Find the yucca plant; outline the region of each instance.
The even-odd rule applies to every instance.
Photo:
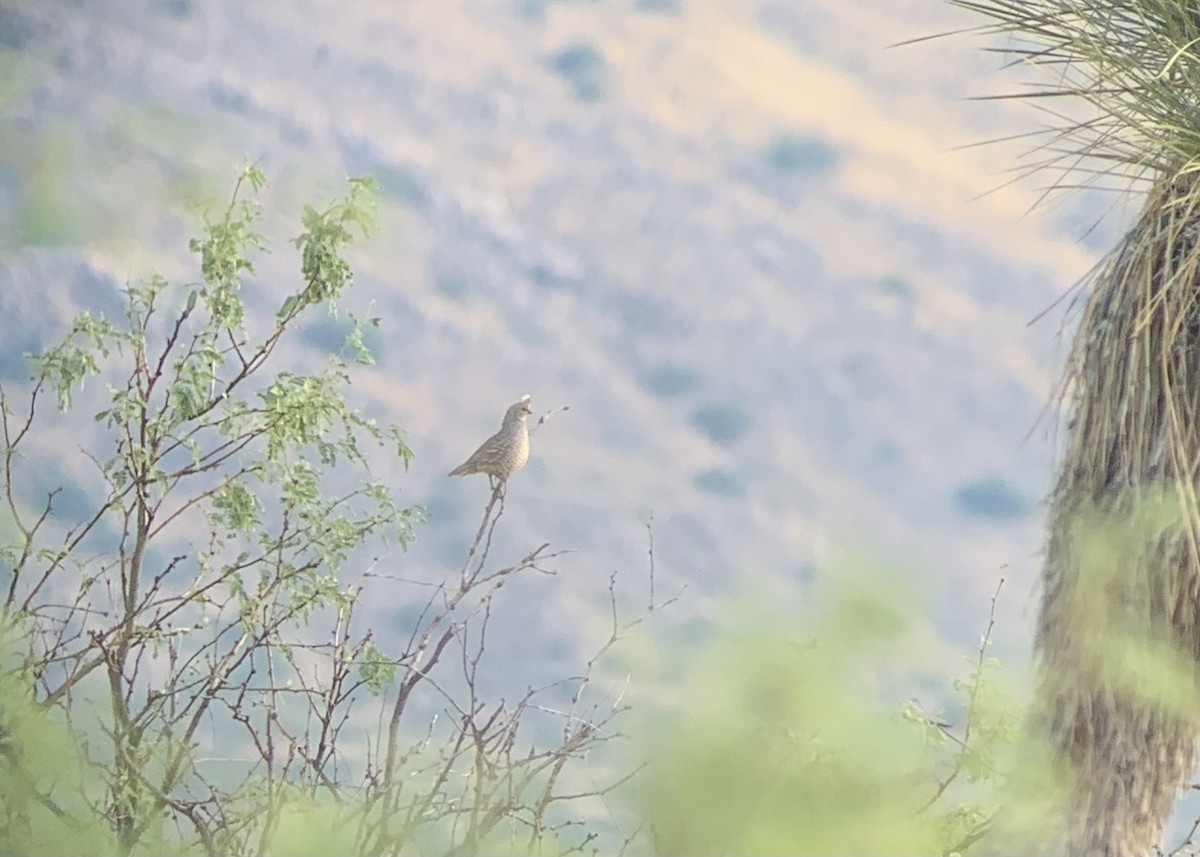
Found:
[[[1060,390],[1067,415],[1066,444],[1050,503],[1037,648],[1041,673],[1035,729],[1052,744],[1067,782],[1062,826],[1051,837],[1053,851],[1075,855],[1143,855],[1157,847],[1178,792],[1192,774],[1200,711],[1200,340],[1200,3],[1174,0],[950,0],[989,19],[982,32],[1006,37],[994,48],[1044,72],[1039,87],[1010,97],[1033,97],[1055,120],[1026,169],[1054,171],[1050,191],[1100,183],[1143,194],[1141,209],[1132,226],[1085,281],[1077,305],[1082,307]]]

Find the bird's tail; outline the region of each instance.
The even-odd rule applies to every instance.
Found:
[[[448,476],[460,476],[469,475],[470,472],[467,468],[467,464],[464,464],[457,467],[448,473]]]

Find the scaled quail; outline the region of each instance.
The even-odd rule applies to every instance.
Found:
[[[507,409],[501,429],[486,441],[461,465],[450,472],[449,476],[460,476],[478,473],[485,473],[502,482],[527,462],[529,453],[529,439],[526,419],[532,412],[530,406],[530,397],[528,393]]]

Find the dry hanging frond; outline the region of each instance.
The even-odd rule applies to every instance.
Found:
[[[1200,714],[1200,511],[1196,495],[1200,472],[1200,173],[1200,9],[1193,3],[1144,0],[1073,2],[1069,0],[953,0],[993,20],[983,31],[1011,37],[1002,50],[1020,62],[1053,70],[1055,82],[1019,97],[1083,100],[1095,113],[1079,120],[1052,109],[1058,119],[1030,172],[1048,167],[1064,171],[1053,187],[1066,188],[1112,176],[1142,180],[1148,192],[1138,220],[1094,273],[1065,374],[1063,402],[1070,414],[1066,449],[1051,502],[1037,641],[1041,670],[1036,725],[1057,751],[1068,782],[1065,823],[1056,837],[1055,853],[1128,857],[1150,853],[1158,843],[1179,789],[1193,769]]]
[[[1176,796],[1192,770],[1197,730],[1197,655],[1200,651],[1200,509],[1197,504],[1197,480],[1200,476],[1200,315],[1197,234],[1200,229],[1200,184],[1191,176],[1164,182],[1148,197],[1142,217],[1095,277],[1067,370],[1072,416],[1066,452],[1052,499],[1037,643],[1044,671],[1039,699],[1041,722],[1077,777],[1068,836],[1073,854],[1142,855],[1157,843]]]

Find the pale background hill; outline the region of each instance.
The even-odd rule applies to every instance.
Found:
[[[660,592],[689,587],[666,630],[688,637],[736,590],[802,594],[848,554],[883,562],[927,597],[946,650],[975,645],[1000,574],[1009,577],[996,638],[1019,660],[1025,658],[1045,492],[1053,470],[1053,416],[1041,422],[1061,355],[1061,308],[1027,326],[1092,265],[1120,222],[1120,212],[1089,233],[1113,198],[1081,196],[1032,210],[1042,188],[1006,174],[1031,144],[966,145],[1034,130],[1042,118],[1021,103],[964,101],[1020,87],[1030,73],[1003,72],[982,37],[961,35],[889,49],[891,44],[979,23],[938,0],[783,3],[718,0],[361,0],[8,2],[0,3],[5,127],[0,142],[0,289],[3,377],[20,377],[19,353],[45,342],[75,310],[116,311],[119,284],[155,271],[183,280],[197,276],[185,242],[197,230],[185,197],[223,198],[244,156],[266,169],[274,255],[261,265],[247,299],[267,314],[297,267],[289,249],[301,202],[332,199],[346,174],[372,173],[383,184],[381,232],[352,251],[358,277],[346,307],[381,318],[375,368],[354,370],[361,408],[406,427],[417,457],[410,471],[389,473],[405,501],[427,505],[430,520],[395,572],[436,574],[462,557],[487,493],[483,479],[449,480],[444,475],[496,428],[506,405],[528,391],[538,412],[569,405],[535,436],[532,461],[511,483],[502,550],[514,555],[544,541],[577,551],[560,562],[561,575],[518,591],[502,633],[508,656],[554,675],[603,636],[608,572],[620,568],[634,593],[646,569],[645,519],[653,511]],[[342,340],[335,321],[308,329],[310,352],[283,356],[303,366]],[[372,623],[403,628],[404,614],[380,591]],[[86,485],[86,468],[63,465],[63,477]]]

